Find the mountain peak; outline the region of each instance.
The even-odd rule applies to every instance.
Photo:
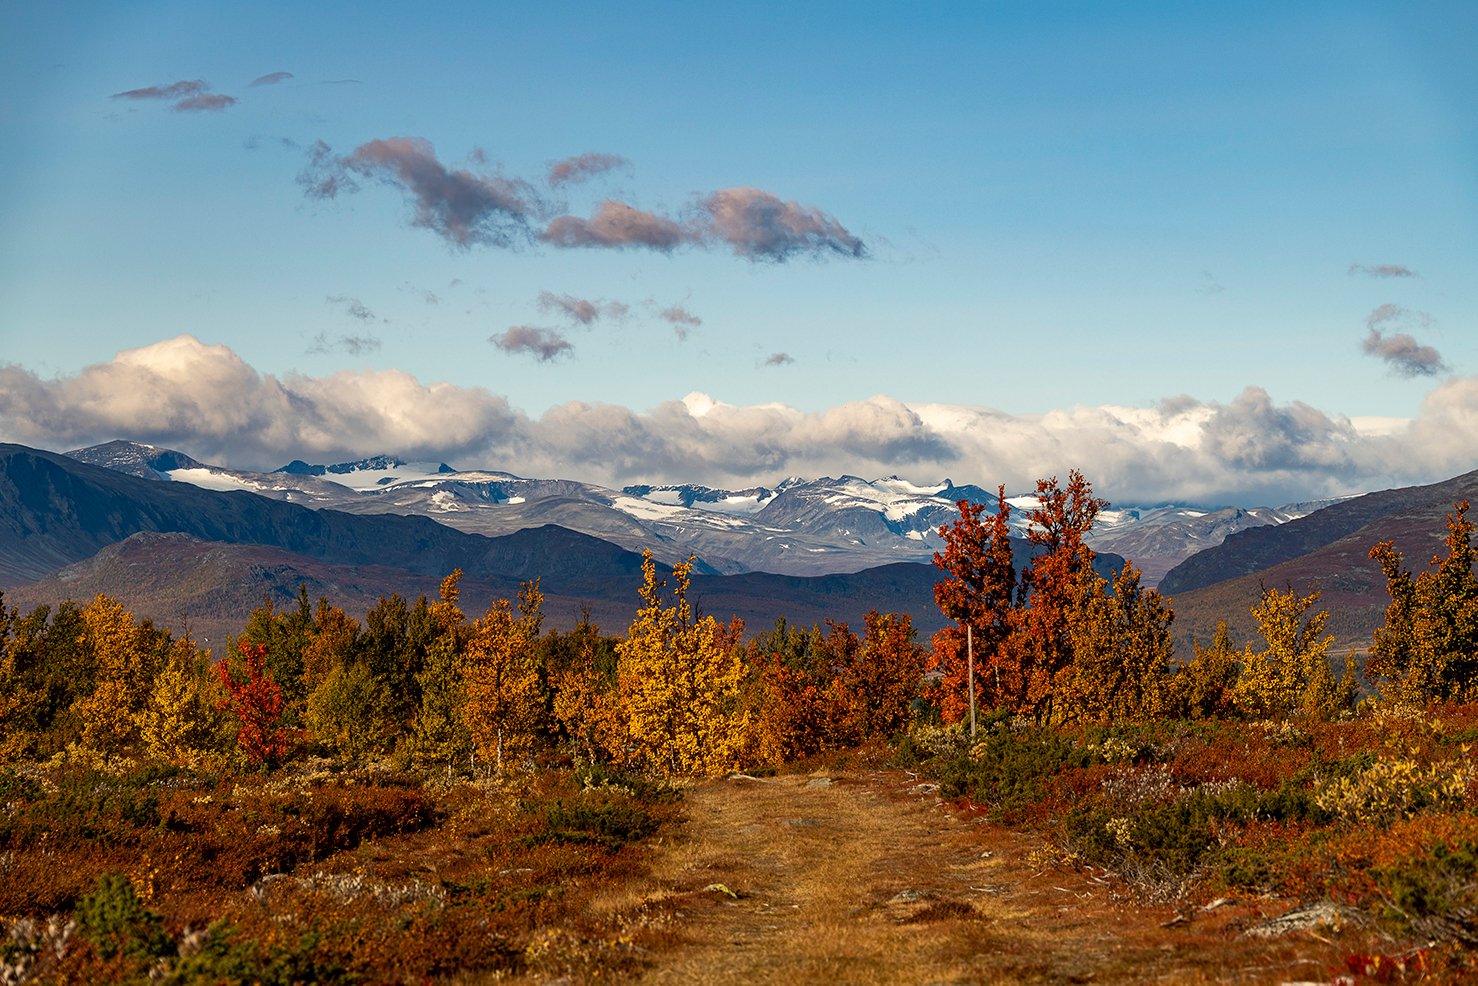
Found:
[[[180,469],[205,468],[201,463],[182,452],[127,440],[116,440],[105,443],[73,450],[63,453],[67,458],[150,480],[164,480],[162,473]]]

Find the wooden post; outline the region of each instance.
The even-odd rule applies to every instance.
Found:
[[[972,739],[976,737],[976,708],[973,651],[973,627],[967,623],[967,648],[968,670],[970,732]]]

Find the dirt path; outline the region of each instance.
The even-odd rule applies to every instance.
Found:
[[[1054,982],[1276,982],[1330,979],[1343,953],[1320,936],[1260,943],[1234,934],[1237,923],[1257,919],[1252,904],[1218,910],[1214,915],[1188,917],[1170,908],[1130,907],[1115,898],[1113,881],[1036,861],[1028,840],[1013,833],[942,809],[928,787],[900,771],[861,771],[853,774],[734,779],[697,786],[686,796],[690,819],[683,834],[657,854],[650,878],[595,902],[607,914],[637,915],[648,927],[667,922],[674,946],[653,953],[654,964],[639,981],[648,983],[843,984]]]

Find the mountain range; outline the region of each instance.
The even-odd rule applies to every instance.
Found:
[[[351,513],[235,490],[212,490],[187,482],[163,482],[139,455],[112,457],[108,466],[15,445],[0,445],[0,580],[10,604],[30,606],[108,593],[137,612],[169,624],[188,623],[199,637],[225,638],[264,597],[286,606],[304,585],[311,596],[325,595],[352,612],[363,612],[389,592],[433,595],[444,574],[461,567],[469,609],[493,598],[512,598],[522,580],[540,578],[552,625],[569,626],[585,612],[608,628],[621,628],[637,607],[641,556],[618,545],[552,524],[492,537],[457,530],[424,517],[382,513]],[[698,571],[691,590],[695,608],[722,618],[739,614],[751,627],[766,628],[777,618],[808,625],[830,619],[858,624],[869,609],[910,613],[924,635],[944,624],[931,599],[938,572],[931,564],[909,562],[812,577],[753,572],[730,576]],[[201,468],[174,453],[167,461],[181,471]],[[1123,561],[1108,553],[1099,562],[1105,574]]]
[[[71,458],[149,480],[172,480],[219,491],[238,490],[312,507],[365,515],[395,514],[427,517],[464,532],[495,536],[555,523],[636,551],[648,549],[669,565],[696,554],[703,572],[730,574],[757,572],[793,575],[849,573],[897,561],[929,562],[941,545],[937,530],[957,518],[959,500],[996,507],[996,494],[974,485],[957,485],[948,479],[922,486],[893,476],[869,481],[855,476],[784,479],[774,485],[728,490],[693,484],[631,485],[618,490],[573,480],[527,478],[492,470],[459,470],[440,462],[408,462],[388,454],[349,463],[318,465],[296,460],[268,474],[203,464],[182,452],[119,441],[65,453]],[[1240,530],[1287,522],[1323,506],[1316,502],[1275,507],[1205,509],[1191,506],[1112,507],[1102,512],[1089,543],[1097,550],[1133,558],[1150,586],[1178,562]],[[1033,496],[1013,494],[1011,524],[1016,535],[1025,537]]]
[[[116,441],[65,455],[0,444],[0,583],[11,606],[113,594],[139,613],[173,625],[186,620],[198,636],[225,637],[262,598],[289,605],[301,586],[360,614],[389,592],[433,595],[446,572],[461,567],[469,610],[493,598],[512,598],[521,580],[540,577],[551,623],[569,626],[585,612],[609,630],[619,630],[635,610],[641,558],[632,548],[647,546],[668,563],[717,544],[729,554],[704,557],[693,583],[693,599],[702,613],[742,616],[751,629],[766,628],[778,617],[807,626],[829,618],[856,624],[868,609],[909,612],[925,635],[943,623],[931,598],[938,571],[924,562],[938,539],[930,524],[948,523],[959,513],[951,498],[994,504],[995,495],[975,486],[918,486],[899,479],[787,479],[772,485],[725,491],[697,485],[633,486],[615,490],[569,480],[547,480],[384,457],[320,466],[296,461],[272,473],[249,473],[206,465],[181,452]],[[1237,640],[1254,636],[1250,608],[1267,585],[1319,592],[1341,646],[1363,647],[1385,611],[1384,579],[1366,554],[1377,540],[1395,539],[1413,568],[1422,566],[1442,544],[1444,515],[1456,500],[1478,493],[1478,471],[1437,484],[1275,508],[1130,507],[1108,510],[1094,540],[1103,573],[1123,563],[1116,547],[1150,573],[1158,565],[1161,589],[1172,598],[1181,653],[1226,617]],[[1031,498],[1013,495],[1013,524],[1021,531]],[[579,530],[549,522],[551,517],[584,526]],[[752,562],[791,570],[756,571]]]

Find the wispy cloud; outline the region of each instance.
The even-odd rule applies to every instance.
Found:
[[[216,93],[205,93],[186,98],[175,104],[173,108],[176,111],[213,112],[223,111],[236,103],[238,99],[228,95]]]
[[[629,306],[618,301],[598,301],[585,299],[567,294],[557,294],[547,291],[542,291],[535,302],[541,312],[558,314],[580,325],[589,326],[602,317],[623,318],[629,313]]]
[[[376,318],[376,314],[357,298],[344,295],[335,295],[326,297],[326,303],[341,306],[346,314],[362,321],[370,321]]]
[[[591,152],[570,157],[551,163],[546,176],[547,184],[552,188],[583,181],[617,169],[630,169],[631,162],[620,155]]]
[[[297,180],[309,197],[328,200],[360,189],[360,179],[371,178],[400,189],[415,206],[412,224],[436,232],[451,244],[464,249],[473,245],[516,247],[533,239],[558,248],[643,249],[669,254],[682,248],[721,246],[750,261],[780,263],[799,256],[864,258],[869,254],[865,243],[827,212],[751,187],[726,188],[694,199],[678,218],[612,198],[602,200],[588,217],[571,214],[551,216],[557,205],[540,197],[531,182],[482,170],[488,161],[482,148],[473,149],[469,163],[480,171],[443,165],[428,140],[412,137],[394,137],[364,143],[348,154],[337,154],[321,139],[308,150],[308,160]],[[630,164],[618,155],[589,153],[552,163],[544,182],[557,188]]]
[[[776,352],[771,354],[762,361],[762,365],[766,367],[774,367],[790,365],[796,362],[794,357],[785,352]]]
[[[1370,265],[1362,264],[1351,264],[1348,269],[1348,275],[1361,275],[1374,278],[1408,278],[1420,276],[1417,272],[1404,266],[1391,264]]]
[[[541,362],[547,362],[573,353],[573,346],[559,331],[549,328],[529,326],[513,326],[504,332],[489,337],[489,342],[497,348],[507,353],[532,355]]]
[[[219,112],[237,103],[236,97],[210,91],[210,85],[203,80],[195,79],[123,91],[113,94],[113,99],[144,100],[175,100],[173,110],[188,112]]]
[[[1147,406],[1074,406],[1026,416],[962,405],[905,403],[884,395],[809,412],[777,404],[735,406],[697,393],[641,412],[614,405],[571,401],[531,418],[483,388],[421,383],[403,371],[343,371],[321,376],[260,373],[228,348],[183,336],[119,354],[74,374],[45,378],[18,366],[0,364],[0,440],[65,449],[122,436],[183,449],[198,457],[243,467],[274,467],[286,457],[351,457],[391,449],[408,456],[499,465],[527,475],[575,475],[594,482],[677,481],[722,485],[790,475],[909,475],[919,482],[953,479],[1026,490],[1036,478],[1079,467],[1113,501],[1242,504],[1277,503],[1440,479],[1466,471],[1478,457],[1478,377],[1450,377],[1435,384],[1414,419],[1367,433],[1346,418],[1297,402],[1281,403],[1255,386],[1225,404],[1181,396]],[[536,332],[530,348],[514,350],[542,358]],[[553,336],[550,359],[564,353]]]
[[[660,309],[657,313],[658,317],[672,325],[674,333],[679,340],[686,340],[692,329],[699,327],[703,324],[703,320],[679,304]]]
[[[1394,373],[1405,377],[1434,376],[1448,367],[1436,348],[1418,343],[1414,337],[1407,333],[1384,334],[1372,327],[1362,342],[1362,349],[1367,354],[1382,359]]]
[[[1386,303],[1375,308],[1366,318],[1367,334],[1361,345],[1365,353],[1383,360],[1394,374],[1407,377],[1433,376],[1447,369],[1446,363],[1435,348],[1420,343],[1407,331],[1387,331],[1392,328],[1401,329],[1414,327],[1429,328],[1436,322],[1428,313],[1408,309],[1393,303]]]
[[[753,187],[734,187],[715,192],[701,202],[709,234],[728,245],[736,255],[752,260],[782,262],[798,255],[824,256],[830,254],[858,258],[866,257],[865,245],[834,218],[818,209],[791,201],[784,201],[772,194]]]
[[[546,242],[559,247],[644,248],[669,253],[681,246],[699,241],[696,233],[688,226],[658,214],[637,209],[623,202],[605,199],[590,219],[567,215],[553,218],[539,237]]]
[[[341,352],[353,356],[362,356],[379,350],[382,344],[379,338],[369,335],[343,335],[330,339],[326,333],[318,333],[306,351],[310,355],[324,355]]]
[[[1213,296],[1221,294],[1225,292],[1225,288],[1211,272],[1207,271],[1203,271],[1201,280],[1196,289],[1197,293],[1209,296]]]
[[[142,100],[170,100],[186,98],[207,92],[210,87],[206,81],[198,80],[181,80],[177,82],[128,90],[113,94],[112,98],[117,99]]]
[[[287,71],[277,71],[260,76],[252,81],[248,86],[255,87],[275,85],[294,78],[294,74]]]
[[[400,190],[414,206],[411,225],[430,230],[454,247],[465,249],[473,245],[514,246],[529,239],[529,216],[539,207],[528,183],[494,174],[480,174],[464,169],[450,168],[438,161],[431,143],[418,138],[397,137],[366,142],[347,155],[337,155],[321,140],[309,151],[309,163],[298,179],[310,196],[323,199],[358,190],[357,178],[371,178]]]

